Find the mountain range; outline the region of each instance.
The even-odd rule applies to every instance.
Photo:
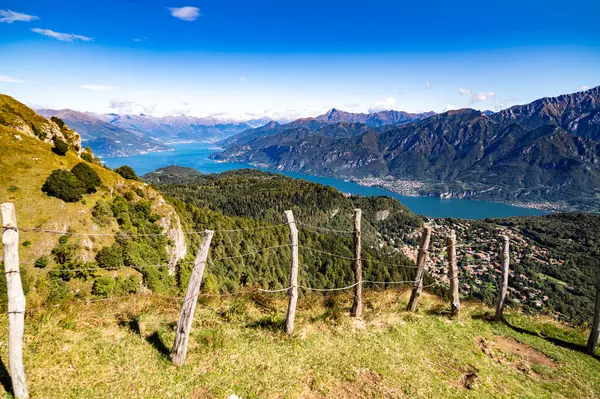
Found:
[[[384,180],[414,180],[424,183],[417,193],[445,197],[465,197],[513,202],[550,202],[577,209],[600,210],[600,86],[587,91],[538,100],[529,104],[516,106],[494,113],[463,109],[420,118],[400,125],[371,126],[358,124],[349,129],[347,122],[341,121],[315,129],[310,123],[320,123],[316,120],[273,127],[272,134],[266,134],[263,128],[255,129],[256,136],[249,139],[249,132],[243,132],[244,140],[230,143],[224,152],[212,156],[217,160],[253,164],[280,170],[349,178],[375,177]],[[334,113],[332,120],[338,120]]]
[[[99,157],[120,157],[143,153],[168,150],[171,144],[191,142],[219,142],[225,146],[245,142],[257,137],[270,135],[276,132],[293,127],[306,127],[314,131],[320,130],[325,134],[329,133],[336,137],[349,137],[365,132],[367,127],[377,127],[389,124],[400,124],[423,118],[435,114],[431,112],[415,114],[400,111],[383,111],[369,114],[359,113],[351,113],[333,109],[322,115],[312,118],[299,119],[285,124],[281,124],[266,117],[244,121],[235,121],[212,117],[196,117],[181,115],[158,117],[142,114],[137,115],[101,114],[64,109],[59,110],[47,109],[37,109],[39,114],[48,118],[58,117],[81,134],[83,144],[90,147]],[[322,129],[338,123],[349,123],[344,131],[340,130]]]
[[[366,132],[368,128],[385,126],[386,125],[398,125],[426,118],[435,114],[434,112],[414,113],[410,113],[402,111],[381,111],[367,114],[363,113],[352,113],[339,110],[334,108],[325,113],[313,118],[303,118],[284,124],[272,121],[261,127],[246,130],[236,135],[230,137],[220,142],[219,144],[226,147],[234,145],[239,145],[247,143],[258,138],[269,136],[283,131],[302,128],[316,133],[335,138],[352,137]]]
[[[158,117],[143,114],[137,115],[99,114],[91,112],[82,112],[69,109],[54,110],[50,109],[37,109],[38,114],[48,118],[53,116],[58,117],[81,134],[83,145],[90,147],[94,153],[101,157],[127,156],[142,153],[168,150],[170,144],[186,142],[214,142],[249,129],[269,123],[270,119],[264,118],[240,122],[227,121],[216,118],[200,118],[181,115]]]

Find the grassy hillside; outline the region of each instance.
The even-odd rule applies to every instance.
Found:
[[[21,126],[51,126],[54,133],[58,125],[39,116],[23,105],[5,96],[0,96],[3,126],[0,123],[0,203],[11,202],[15,204],[18,225],[21,230],[19,252],[21,264],[29,284],[28,300],[33,305],[46,302],[60,290],[59,299],[89,295],[94,281],[106,276],[118,275],[122,277],[131,276],[137,281],[142,280],[142,274],[131,269],[114,272],[99,270],[82,275],[69,272],[64,269],[97,268],[94,259],[100,249],[113,243],[117,232],[124,230],[110,210],[101,222],[94,215],[94,209],[100,201],[110,204],[118,198],[128,198],[127,204],[147,204],[160,221],[153,224],[159,229],[166,232],[177,224],[174,210],[158,193],[145,183],[124,179],[116,173],[100,166],[96,163],[83,161],[72,146],[64,156],[57,155],[52,149],[52,145],[41,140],[38,136],[13,128]],[[80,163],[85,163],[97,173],[101,181],[101,185],[96,192],[83,195],[83,200],[76,202],[65,202],[41,191],[47,177],[56,169],[68,171]],[[65,232],[65,238],[60,235],[27,231],[38,228]],[[109,236],[77,236],[77,233],[107,234]],[[35,267],[36,261],[43,258],[48,265]],[[63,132],[71,131],[66,125],[57,128]],[[57,249],[61,251],[62,261],[58,259]],[[161,251],[165,251],[166,241],[162,245]],[[48,141],[52,142],[52,137],[47,137]],[[160,227],[161,222],[166,228]]]
[[[425,293],[420,311],[416,314],[405,313],[408,291],[366,292],[364,318],[355,321],[347,316],[351,300],[349,295],[328,297],[308,296],[300,297],[295,335],[286,337],[278,328],[284,317],[287,300],[282,296],[251,295],[240,297],[205,297],[199,303],[192,332],[186,365],[180,368],[173,367],[168,358],[180,305],[172,296],[136,296],[116,301],[68,305],[27,315],[24,360],[32,397],[157,398],[173,397],[224,398],[234,393],[244,398],[405,398],[445,397],[450,398],[600,398],[600,361],[581,352],[586,337],[583,331],[569,329],[544,318],[533,318],[514,313],[507,314],[508,325],[487,321],[488,309],[476,303],[463,304],[463,311],[457,320],[447,317],[448,305]],[[1,321],[0,334],[6,334],[6,321]]]

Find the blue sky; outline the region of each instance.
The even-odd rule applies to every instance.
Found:
[[[384,109],[439,112],[452,108],[498,109],[544,97],[573,92],[600,84],[600,25],[596,20],[600,7],[597,1],[577,0],[568,2],[538,1],[438,1],[404,3],[399,1],[209,1],[187,2],[131,0],[107,1],[53,1],[3,0],[0,4],[0,91],[35,107],[66,108],[98,112],[207,115],[219,115],[238,118],[268,115],[279,119],[315,115],[333,107],[355,112]]]

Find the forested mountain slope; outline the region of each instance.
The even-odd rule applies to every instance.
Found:
[[[267,288],[281,288],[286,286],[289,270],[288,228],[285,224],[284,210],[293,209],[300,230],[301,284],[317,288],[333,288],[351,284],[353,280],[352,261],[347,259],[353,256],[353,234],[337,234],[327,229],[353,231],[353,209],[358,206],[366,209],[363,217],[365,278],[377,281],[397,281],[410,280],[414,274],[413,262],[404,256],[398,247],[380,247],[382,240],[380,232],[390,228],[385,220],[399,222],[392,228],[400,237],[422,225],[422,220],[396,201],[385,198],[348,198],[334,188],[274,174],[250,170],[241,170],[212,175],[202,175],[188,168],[166,167],[143,176],[144,180],[153,184],[172,201],[187,226],[194,230],[212,229],[216,231],[211,250],[211,258],[236,257],[215,262],[207,271],[211,289],[222,290],[238,289],[245,285],[257,285]],[[280,245],[285,246],[246,257],[236,258],[243,254]],[[343,257],[338,258],[317,252],[324,251]],[[377,217],[378,211],[386,211],[386,218]]]

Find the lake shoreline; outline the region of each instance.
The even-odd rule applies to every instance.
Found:
[[[461,199],[452,198],[448,199],[443,199],[433,196],[423,196],[405,189],[402,195],[386,188],[363,185],[348,179],[310,175],[265,168],[261,165],[229,163],[208,158],[215,152],[215,143],[174,144],[172,151],[157,152],[127,157],[111,158],[104,158],[103,162],[109,166],[115,168],[126,164],[130,166],[140,175],[171,165],[175,165],[192,168],[202,173],[218,173],[245,168],[258,169],[333,187],[343,193],[366,196],[387,196],[397,199],[414,213],[428,217],[435,218],[479,219],[518,216],[539,216],[548,213],[537,209],[515,206],[511,204],[483,200]],[[407,183],[408,187],[415,182]]]

